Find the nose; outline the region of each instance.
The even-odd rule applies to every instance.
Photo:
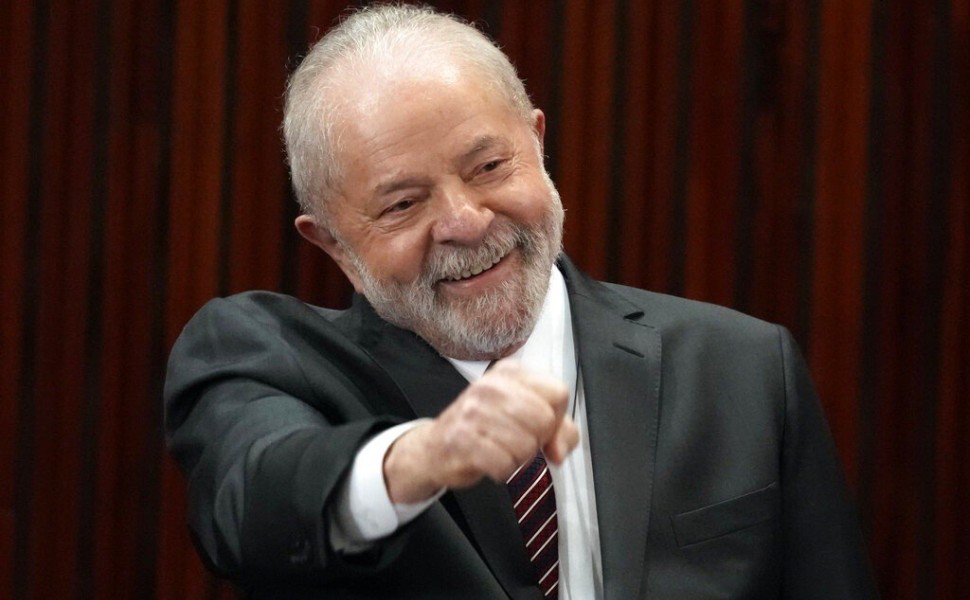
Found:
[[[472,246],[479,244],[483,239],[494,217],[494,213],[484,205],[478,194],[462,185],[441,188],[438,216],[432,228],[432,235],[435,242]]]

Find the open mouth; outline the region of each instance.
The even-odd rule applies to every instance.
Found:
[[[477,276],[490,270],[504,259],[509,254],[507,252],[496,257],[485,263],[464,271],[457,275],[442,278],[441,281],[446,282],[460,282]]]

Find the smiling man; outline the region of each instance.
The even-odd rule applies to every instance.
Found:
[[[300,234],[335,259],[358,293],[347,312],[316,308],[282,295],[257,291],[211,302],[188,324],[172,352],[166,386],[166,423],[171,451],[189,478],[190,527],[201,556],[214,571],[235,579],[255,597],[356,598],[865,598],[874,596],[865,553],[827,429],[801,358],[784,329],[717,307],[589,280],[561,254],[563,208],[543,165],[544,115],[533,107],[509,60],[477,30],[428,8],[382,6],[354,13],[316,44],[289,81],[284,128],[293,181],[304,212],[295,222]]]
[[[296,223],[302,235],[332,256],[384,320],[417,333],[445,356],[480,361],[508,355],[524,342],[535,322],[561,242],[563,213],[555,188],[543,169],[541,150],[545,116],[538,110],[518,110],[490,93],[487,74],[428,49],[415,49],[404,58],[381,60],[379,69],[353,63],[353,72],[331,74],[345,86],[347,98],[362,98],[361,102],[334,108],[341,142],[339,165],[345,165],[334,201],[310,208]]]

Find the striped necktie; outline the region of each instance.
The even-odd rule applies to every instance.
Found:
[[[507,487],[511,496],[519,526],[522,532],[528,556],[535,568],[538,585],[545,597],[556,597],[559,579],[558,538],[555,496],[550,473],[544,458],[540,452],[532,462],[523,464],[507,481]]]

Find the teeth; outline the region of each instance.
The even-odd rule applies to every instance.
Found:
[[[490,269],[504,258],[504,255],[500,254],[490,259],[491,260],[487,265],[473,268],[472,269],[463,271],[459,276],[445,278],[449,281],[460,281],[479,274]]]

